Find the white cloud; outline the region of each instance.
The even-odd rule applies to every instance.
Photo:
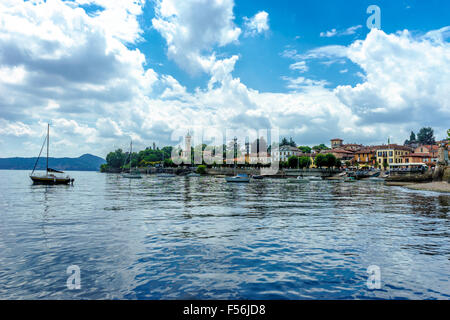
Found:
[[[24,136],[28,136],[33,134],[33,132],[31,128],[27,125],[21,122],[13,122],[3,119],[0,118],[0,135],[11,136],[18,136],[16,137]]]
[[[330,30],[325,32],[321,32],[320,35],[320,37],[332,37],[336,35],[337,35],[337,31],[336,29],[332,29]]]
[[[307,66],[305,61],[299,61],[290,65],[289,68],[292,70],[296,70],[303,73],[304,72],[308,71],[308,66]]]
[[[323,87],[330,84],[325,80],[317,80],[309,79],[302,77],[293,78],[289,77],[283,77],[283,81],[284,80],[288,82],[287,88],[294,90],[304,89],[310,87]]]
[[[158,0],[156,6],[156,16],[152,21],[152,25],[162,36],[166,40],[168,57],[173,60],[182,68],[191,72],[209,72],[216,59],[214,52],[212,51],[215,46],[221,47],[237,41],[242,30],[235,26],[233,21],[234,17],[233,12],[234,0],[186,0],[182,1],[168,0]]]
[[[415,38],[406,32],[388,35],[378,30],[372,30],[365,40],[357,41],[350,46],[327,46],[300,53],[294,50],[284,51],[283,56],[292,59],[291,70],[306,72],[314,59],[321,63],[354,62],[364,73],[360,85],[331,88],[327,80],[302,77],[283,77],[291,93],[260,92],[250,88],[232,74],[240,55],[227,55],[214,52],[222,46],[238,41],[240,29],[234,25],[233,0],[157,1],[157,16],[152,23],[165,39],[168,47],[168,56],[185,69],[206,73],[210,77],[204,86],[189,91],[182,81],[170,75],[159,74],[145,66],[147,59],[139,50],[129,49],[126,44],[140,41],[141,31],[134,23],[141,11],[137,7],[128,12],[130,16],[122,32],[110,28],[107,22],[98,22],[99,15],[89,15],[75,4],[52,0],[42,3],[0,4],[0,124],[1,156],[38,154],[42,142],[41,138],[47,122],[52,123],[52,156],[77,156],[88,151],[102,156],[115,147],[127,147],[131,136],[137,149],[146,147],[155,141],[160,145],[169,144],[172,130],[194,126],[217,127],[280,127],[284,135],[293,136],[299,144],[321,143],[338,134],[347,140],[378,144],[394,134],[400,143],[410,130],[426,124],[435,127],[437,132],[449,123],[449,44],[443,40],[447,37],[447,27]],[[104,1],[105,11],[110,6]]]
[[[370,124],[379,123],[399,123],[412,122],[425,124],[430,123],[441,126],[450,123],[450,68],[450,46],[448,42],[432,40],[428,40],[430,36],[415,38],[407,30],[396,34],[387,34],[380,30],[374,29],[368,35],[366,39],[354,42],[348,49],[347,54],[349,59],[362,68],[366,75],[365,81],[355,86],[338,86],[335,91],[340,100],[351,108],[353,112],[361,118],[362,123]]]
[[[268,16],[269,16],[267,12],[263,11],[260,11],[252,17],[251,18],[245,17],[244,18],[246,30],[245,33],[246,36],[255,36],[258,34],[265,32],[269,30]]]
[[[328,31],[320,33],[320,37],[330,37],[339,36],[352,35],[356,33],[358,29],[362,28],[362,25],[356,25],[358,26],[353,26],[343,30],[338,31],[338,30],[334,28]]]

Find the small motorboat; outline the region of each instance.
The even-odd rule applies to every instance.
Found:
[[[293,183],[308,183],[309,181],[308,179],[304,179],[302,176],[298,176],[295,178],[288,178],[287,181]]]
[[[319,181],[323,180],[322,177],[318,176],[309,176],[304,179],[306,179],[310,181]]]
[[[262,175],[252,175],[252,179],[256,179],[260,180],[264,178],[264,176]]]
[[[142,178],[139,172],[131,172],[133,173],[128,173],[122,174],[123,179],[124,178],[133,179],[140,179]]]
[[[357,181],[355,177],[353,176],[348,177],[344,178],[344,182],[355,182]]]
[[[231,177],[227,177],[225,178],[226,182],[241,182],[246,183],[250,182],[250,179],[248,175],[246,174],[238,174],[235,176]]]
[[[188,177],[200,177],[201,175],[195,172],[192,172],[186,175]]]
[[[309,181],[309,180],[302,177],[303,176],[299,176],[296,178],[296,182],[303,183],[308,183]]]
[[[175,176],[177,175],[170,173],[161,173],[157,174],[157,177],[162,178],[176,177]]]

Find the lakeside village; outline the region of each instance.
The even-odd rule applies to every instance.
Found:
[[[185,138],[185,145],[183,150],[176,151],[182,160],[176,165],[173,160],[173,146],[167,146],[160,149],[154,145],[138,152],[124,152],[121,148],[109,153],[106,158],[107,163],[101,166],[101,172],[121,173],[134,171],[140,173],[162,173],[175,175],[204,174],[229,176],[238,173],[258,176],[261,168],[270,167],[273,162],[278,162],[277,173],[273,176],[280,177],[314,174],[326,179],[339,179],[349,177],[357,179],[371,177],[380,177],[392,182],[415,183],[419,182],[444,181],[450,182],[449,155],[450,128],[447,133],[449,138],[436,142],[432,128],[422,128],[417,135],[413,131],[403,145],[390,143],[389,138],[387,144],[367,146],[355,143],[346,143],[340,138],[331,139],[329,148],[324,143],[313,147],[305,146],[297,146],[296,142],[291,139],[282,138],[278,148],[272,148],[262,137],[252,142],[246,142],[244,146],[239,146],[236,138],[227,145],[223,144],[221,161],[205,161],[205,159],[217,159],[215,152],[216,148],[204,144],[196,146],[191,146],[192,138],[189,131]],[[193,157],[197,154],[202,155],[199,161]]]

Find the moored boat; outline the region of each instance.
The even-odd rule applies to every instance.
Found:
[[[174,177],[177,175],[170,173],[159,173],[158,172],[157,177],[163,178]]]
[[[38,158],[37,158],[33,169],[30,175],[30,179],[32,180],[34,184],[55,185],[64,185],[73,184],[74,180],[69,175],[63,176],[64,172],[62,171],[53,169],[48,167],[49,151],[49,123],[48,125],[47,135],[41,148]],[[34,174],[43,149],[46,142],[47,146],[46,167],[46,173],[41,175]]]
[[[132,155],[132,140],[130,143],[130,154],[129,152],[130,160],[130,171],[129,173],[123,172],[122,175],[123,178],[134,179],[140,179],[142,178],[140,173],[137,169],[137,167],[133,170],[131,169]]]
[[[357,181],[355,177],[354,176],[350,176],[345,178],[344,177],[344,182],[355,182]]]
[[[195,172],[192,172],[186,175],[188,177],[200,177],[201,175]]]
[[[224,179],[228,182],[242,182],[246,183],[250,182],[250,179],[248,175],[246,174],[238,174],[235,176],[231,177],[227,177]]]

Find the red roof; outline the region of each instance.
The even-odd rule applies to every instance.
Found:
[[[356,152],[357,154],[361,154],[372,153],[376,150],[372,150],[371,148],[364,148],[366,149],[362,149]]]
[[[354,152],[349,151],[341,149],[333,149],[332,148],[331,153],[340,153],[353,154]]]
[[[409,154],[401,156],[403,157],[430,157],[433,155],[430,153],[411,153]]]

